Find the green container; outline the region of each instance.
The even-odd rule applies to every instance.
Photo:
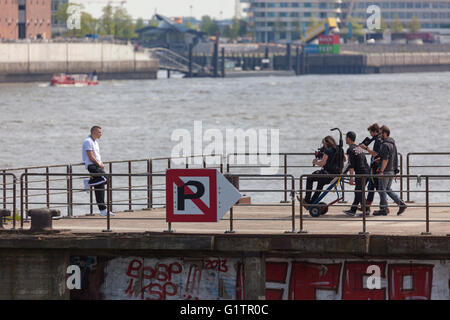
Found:
[[[319,50],[319,54],[332,54],[333,52],[333,45],[331,44],[319,44],[318,48]]]
[[[340,46],[339,44],[335,44],[333,45],[332,46],[332,53],[335,54],[340,54]]]

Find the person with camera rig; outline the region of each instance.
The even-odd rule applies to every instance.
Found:
[[[343,166],[340,159],[343,157],[345,162],[345,157],[342,150],[338,150],[341,148],[336,143],[333,137],[327,135],[322,141],[323,146],[316,153],[316,157],[313,161],[313,164],[323,168],[312,173],[313,175],[330,174],[340,174]],[[304,206],[307,208],[318,199],[325,185],[330,183],[334,179],[331,177],[322,177],[318,176],[316,177],[307,177],[306,186],[305,198],[303,200]],[[312,199],[311,195],[314,182],[317,182],[317,187]]]
[[[356,135],[354,132],[350,131],[346,134],[346,144],[350,147],[347,149],[348,161],[348,167],[350,175],[354,175],[369,174],[369,166],[367,162],[366,157],[364,153],[364,149],[356,144],[355,145]],[[350,177],[350,184],[353,184],[353,180],[355,183],[355,189],[354,200],[350,210],[344,211],[344,213],[351,216],[355,216],[357,209],[359,204],[362,204],[362,198],[363,178],[357,177],[354,179]],[[367,183],[367,180],[364,181]],[[367,215],[367,208],[366,213]]]

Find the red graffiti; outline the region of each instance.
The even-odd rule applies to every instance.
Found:
[[[431,299],[431,295],[433,280],[433,265],[421,264],[387,264],[387,262],[374,262],[368,261],[346,262],[342,274],[340,272],[342,263],[324,264],[292,261],[294,262],[266,262],[266,299],[299,299],[306,300],[317,299],[317,290],[330,290],[335,292],[337,296],[340,290],[342,300],[380,300],[384,299],[399,300],[406,300]],[[379,266],[381,288],[369,289],[365,282],[371,275],[367,270],[370,265]]]
[[[331,290],[337,292],[339,288],[339,283],[341,263],[333,264],[324,264],[308,263],[296,262],[292,264],[292,267],[289,292],[289,300],[316,300],[316,289]]]
[[[193,299],[198,300],[198,297],[200,293],[200,284],[202,272],[202,269],[198,267],[199,266],[195,264],[191,264],[189,270],[187,280],[185,286],[185,291],[184,298],[187,299]]]
[[[227,259],[214,259],[212,260],[205,260],[204,265],[204,269],[209,270],[217,270],[217,271],[226,273],[228,270],[227,263]]]
[[[179,263],[175,262],[168,265],[160,263],[156,263],[154,267],[148,266],[143,266],[143,261],[135,259],[129,263],[127,270],[126,275],[130,277],[128,286],[125,292],[129,297],[136,297],[140,296],[140,299],[144,300],[165,300],[169,296],[175,296],[178,290],[176,285],[171,282],[173,274],[178,274],[182,272],[182,267]]]
[[[385,279],[386,263],[372,262],[346,262],[345,264],[343,276],[344,281],[342,293],[342,300],[386,300],[386,289],[369,289],[364,286],[364,282],[367,276],[369,276],[372,274],[367,274],[367,270],[369,266],[374,265],[379,266],[381,273],[380,275],[381,279]]]
[[[389,266],[389,298],[392,300],[430,300],[431,298],[432,281],[433,269],[434,265],[412,264],[394,264]]]
[[[266,282],[277,283],[281,283],[282,284],[286,282],[288,263],[286,262],[268,262],[266,265]],[[284,288],[266,288],[266,300],[281,300],[285,291]]]

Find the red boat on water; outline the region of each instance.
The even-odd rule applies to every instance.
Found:
[[[72,75],[61,74],[57,75],[54,75],[51,80],[50,83],[51,86],[87,86],[98,85],[98,81],[97,76],[96,74],[78,74]]]

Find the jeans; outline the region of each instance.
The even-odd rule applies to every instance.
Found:
[[[380,201],[380,209],[382,210],[386,210],[387,206],[387,195],[398,205],[404,205],[403,201],[399,198],[397,194],[392,191],[391,186],[394,179],[393,177],[381,177],[379,178],[378,178]],[[394,172],[386,172],[383,174],[388,175],[394,175]]]
[[[89,183],[90,186],[94,186],[95,192],[95,196],[96,200],[99,210],[104,210],[106,209],[105,200],[104,201],[105,195],[105,185],[107,180],[106,177],[102,176],[96,176],[90,178]],[[101,168],[95,165],[89,165],[87,170],[91,173],[105,173]]]

